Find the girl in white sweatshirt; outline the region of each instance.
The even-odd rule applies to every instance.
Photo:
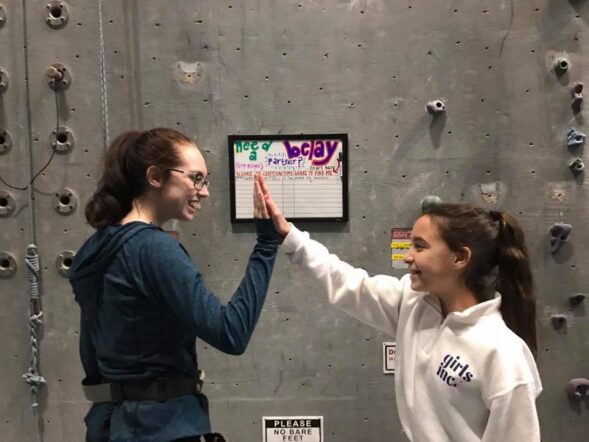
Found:
[[[403,428],[409,439],[415,442],[472,441],[530,442],[541,441],[535,401],[542,388],[534,359],[537,350],[535,320],[536,308],[532,285],[532,277],[523,232],[513,217],[503,212],[487,211],[464,204],[443,204],[430,209],[415,222],[412,231],[412,245],[405,258],[411,272],[400,279],[384,275],[370,276],[362,269],[353,268],[286,220],[273,200],[263,179],[259,177],[268,210],[278,231],[284,238],[282,246],[292,262],[297,264],[327,292],[330,302],[354,317],[396,338],[397,346],[395,385],[397,406]]]

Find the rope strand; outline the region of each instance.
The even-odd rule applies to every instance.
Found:
[[[40,441],[40,433],[38,423],[38,393],[41,387],[47,383],[44,378],[39,372],[39,334],[42,323],[43,312],[40,309],[39,274],[39,257],[37,247],[33,244],[28,246],[25,260],[28,271],[28,280],[30,300],[29,307],[29,332],[30,336],[29,340],[31,351],[31,357],[29,369],[26,373],[22,375],[25,382],[30,385],[32,401],[32,408],[34,417],[36,422],[35,429],[35,440]]]

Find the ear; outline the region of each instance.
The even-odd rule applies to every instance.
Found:
[[[147,168],[146,173],[146,179],[149,185],[155,188],[160,188],[163,184],[163,175],[161,169],[156,166],[152,165]]]
[[[461,270],[465,268],[471,262],[472,252],[470,248],[465,246],[463,247],[461,252],[455,253],[455,257],[453,263],[456,269]]]

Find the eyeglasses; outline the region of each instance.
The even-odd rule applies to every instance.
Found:
[[[182,173],[188,176],[193,182],[195,189],[200,190],[205,186],[209,189],[210,183],[208,176],[205,177],[202,173],[198,172],[192,172],[171,168],[168,169],[168,170],[177,172]]]

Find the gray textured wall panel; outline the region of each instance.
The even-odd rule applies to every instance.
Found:
[[[20,376],[27,371],[29,362],[27,316],[28,295],[26,287],[27,275],[24,259],[31,229],[29,225],[30,209],[27,192],[11,189],[2,184],[0,190],[10,192],[15,201],[15,209],[10,217],[0,217],[0,252],[7,252],[13,255],[17,263],[17,273],[12,279],[0,279],[0,336],[2,336],[0,374],[3,380],[0,384],[0,436],[3,440],[27,439],[32,421],[32,414],[30,410],[29,389]],[[29,176],[28,165],[28,138],[27,105],[25,82],[25,59],[23,55],[24,42],[21,29],[23,18],[22,10],[18,2],[4,4],[7,19],[4,26],[0,28],[0,65],[8,74],[11,80],[8,89],[0,95],[0,128],[7,130],[12,140],[12,148],[0,157],[0,176],[10,184],[19,187],[25,186]]]
[[[585,80],[588,8],[586,2],[546,0],[530,2],[490,1],[471,2],[359,1],[188,1],[128,0],[102,3],[110,138],[129,128],[174,127],[197,139],[212,174],[211,198],[194,224],[171,223],[203,272],[209,286],[226,301],[239,283],[254,240],[250,227],[230,225],[226,138],[227,134],[345,132],[350,136],[350,222],[344,225],[302,225],[337,254],[372,273],[390,273],[390,228],[410,226],[419,214],[419,199],[436,193],[446,201],[466,201],[515,213],[527,232],[538,291],[540,352],[538,363],[545,387],[538,404],[544,440],[582,440],[589,429],[587,410],[569,405],[564,389],[570,377],[587,377],[588,323],[584,307],[571,310],[566,299],[572,292],[588,292],[587,281],[587,188],[583,177],[573,178],[567,167],[568,159],[583,152],[566,150],[566,130],[573,125],[584,131],[586,110],[575,117],[571,111],[570,86]],[[0,158],[0,177],[22,186],[28,177],[30,133],[35,171],[42,167],[52,153],[47,139],[56,122],[54,93],[47,87],[45,68],[57,61],[71,68],[73,86],[59,95],[60,122],[73,130],[77,142],[71,152],[56,157],[35,184],[36,237],[42,260],[44,323],[40,368],[48,383],[40,398],[44,441],[82,441],[87,405],[79,387],[81,372],[78,355],[78,312],[66,280],[56,272],[55,259],[63,250],[76,250],[92,230],[84,223],[83,206],[95,188],[103,146],[100,82],[100,48],[96,1],[82,0],[67,4],[71,19],[63,29],[50,30],[43,20],[45,1],[4,1],[10,19],[0,31],[0,65],[11,72],[11,88],[0,96],[0,123],[13,134],[14,147]],[[394,400],[394,377],[382,375],[382,341],[390,339],[337,311],[281,256],[278,260],[267,302],[251,345],[244,356],[231,358],[198,341],[199,362],[207,372],[206,392],[210,395],[213,425],[233,441],[261,441],[261,418],[265,415],[324,415],[327,441],[368,441],[403,440]],[[0,250],[10,250],[18,259],[19,273],[11,280],[0,280],[0,325],[3,363],[0,369],[0,440],[33,440],[28,386],[20,379],[28,364],[27,294],[24,255],[32,236],[27,192],[14,191],[18,210],[12,217],[0,218]],[[574,224],[571,240],[555,257],[549,252],[548,229],[558,220]],[[62,216],[54,210],[54,194],[66,186],[80,197],[77,211]],[[428,100],[444,97],[449,108],[445,117],[434,121],[423,110]],[[571,58],[571,72],[557,78],[551,65],[561,53]],[[565,313],[570,321],[564,330],[554,331],[549,319],[552,313]],[[26,73],[21,3],[26,6],[28,69]],[[29,75],[30,103],[23,79]],[[497,197],[482,194],[498,187]],[[31,111],[31,128],[27,122],[27,103]]]

